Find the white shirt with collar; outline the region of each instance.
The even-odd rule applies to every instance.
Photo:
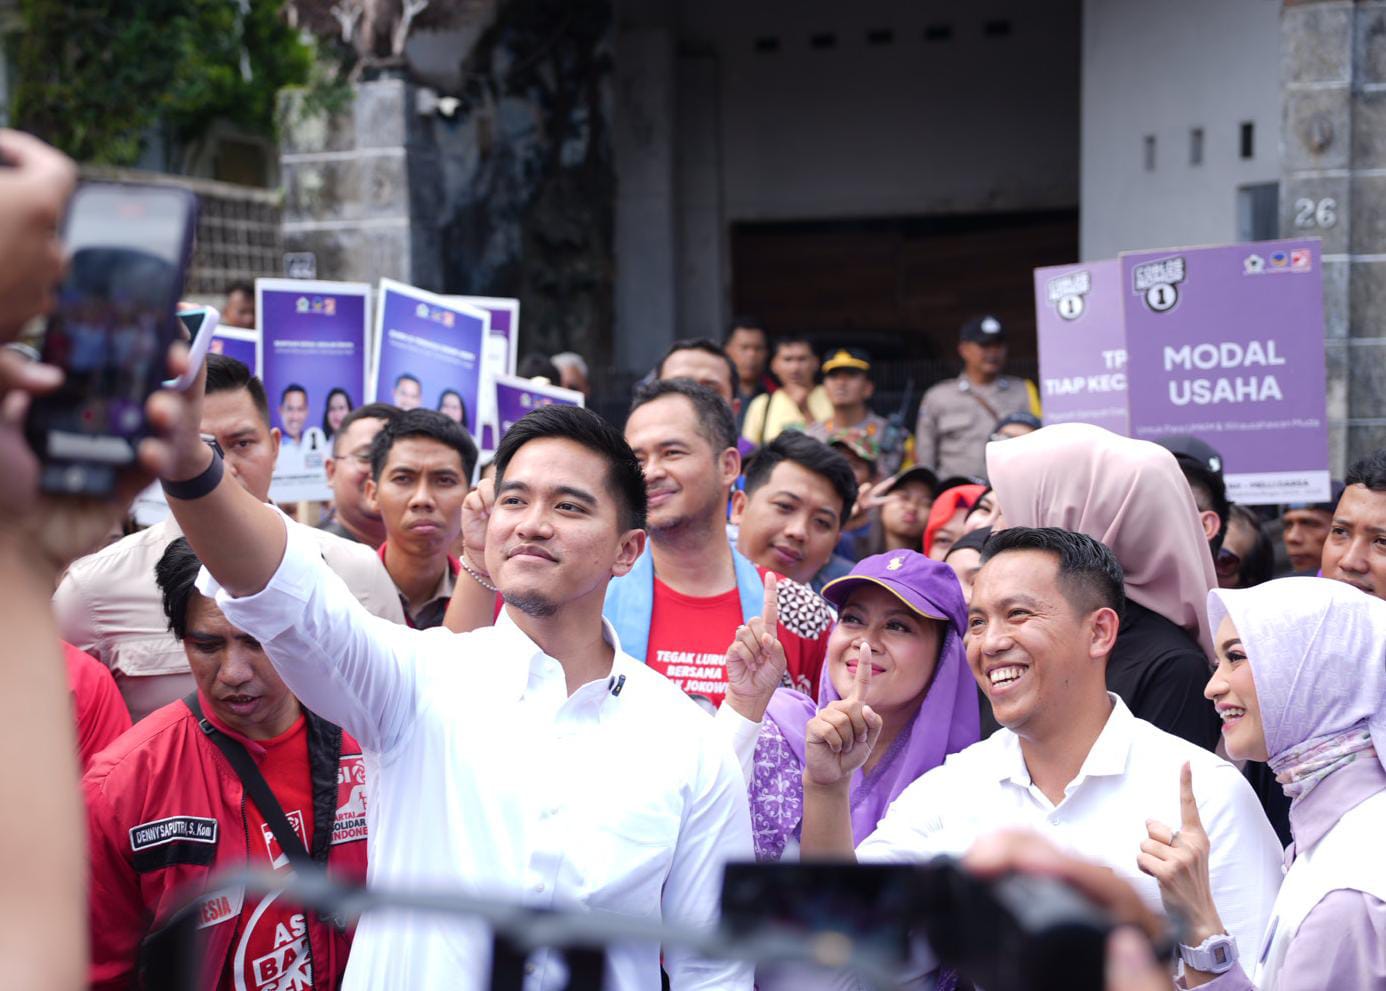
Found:
[[[1103,863],[1136,888],[1151,909],[1162,911],[1157,882],[1136,867],[1140,844],[1147,836],[1146,819],[1156,819],[1173,828],[1180,824],[1180,774],[1183,763],[1190,762],[1200,816],[1211,843],[1210,868],[1213,896],[1222,920],[1236,940],[1243,960],[1255,957],[1282,878],[1282,849],[1249,784],[1233,765],[1132,715],[1120,698],[1109,693],[1114,709],[1061,802],[1055,807],[1031,779],[1016,734],[1004,728],[958,753],[916,780],[892,803],[877,828],[856,850],[862,861],[910,861],[943,854],[961,855],[980,837],[1004,828],[1031,828],[1072,853]]]
[[[284,559],[266,588],[252,597],[231,598],[204,569],[197,587],[215,599],[229,621],[258,638],[287,685],[309,708],[350,732],[363,745],[372,791],[369,809],[369,883],[396,888],[430,888],[523,901],[532,906],[608,911],[677,925],[710,926],[717,920],[723,864],[753,857],[745,782],[736,760],[711,719],[671,683],[621,651],[611,626],[603,625],[614,655],[611,677],[585,684],[569,697],[562,665],[544,653],[503,614],[497,625],[465,634],[409,629],[369,615],[321,560],[311,540],[291,527]],[[367,914],[357,931],[343,987],[351,989],[483,988],[491,940],[482,925],[438,917],[391,912]],[[663,959],[674,989],[751,989],[749,966],[699,959],[671,949]],[[638,991],[660,987],[658,946],[617,946],[609,951],[607,989]],[[552,954],[532,957],[528,991],[562,987],[562,966]]]

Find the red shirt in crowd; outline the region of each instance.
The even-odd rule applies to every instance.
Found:
[[[727,682],[725,655],[735,631],[744,622],[739,592],[735,587],[723,594],[706,597],[688,596],[673,589],[655,576],[647,659],[647,665],[670,679],[689,695],[705,697],[715,706],[720,706],[725,695]]]
[[[108,991],[132,986],[142,941],[165,926],[173,914],[226,870],[283,863],[281,851],[239,778],[182,700],[154,711],[95,758],[82,783],[87,808],[90,878],[91,988]],[[198,929],[204,948],[195,987],[212,991],[231,988],[253,991],[329,991],[340,986],[353,933],[318,913],[281,909],[275,898],[263,900],[237,889],[211,896],[201,907]],[[207,711],[206,720],[246,747],[316,861],[343,880],[364,881],[366,870],[366,790],[364,758],[355,740],[309,713],[276,739],[259,741],[242,738]]]
[[[92,657],[69,643],[63,642],[69,687],[74,707],[80,765],[84,774],[94,756],[130,728],[132,724],[129,712],[108,668]]]
[[[656,576],[646,659],[647,665],[668,677],[691,695],[705,697],[718,707],[725,696],[727,680],[725,656],[737,629],[744,621],[738,589],[710,597],[691,597],[669,587]],[[779,638],[787,656],[786,683],[815,699],[833,617],[827,603],[808,586],[781,577],[778,582]],[[763,580],[767,570],[756,567]]]
[[[301,909],[278,904],[277,895],[262,899],[246,896],[231,943],[218,991],[279,991],[283,989],[309,989],[314,986],[305,915]],[[306,717],[301,716],[289,730],[274,738],[255,741],[265,751],[256,764],[305,848],[311,849],[313,822],[313,800],[310,780]],[[245,828],[248,866],[287,870],[288,862],[264,817],[247,794],[245,801]]]

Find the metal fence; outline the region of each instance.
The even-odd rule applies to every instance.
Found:
[[[83,166],[81,172],[83,180],[173,186],[189,190],[199,197],[200,209],[194,256],[185,288],[185,296],[196,299],[220,297],[231,282],[279,275],[282,264],[281,220],[283,192],[202,179],[129,169]]]

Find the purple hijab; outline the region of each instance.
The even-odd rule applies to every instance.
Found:
[[[1386,602],[1341,582],[1317,577],[1289,577],[1246,589],[1213,589],[1208,596],[1209,621],[1215,633],[1224,616],[1230,616],[1244,644],[1253,675],[1270,764],[1279,773],[1282,760],[1306,744],[1322,743],[1360,727],[1370,733],[1378,758],[1386,767]]]
[[[912,725],[899,736],[869,775],[856,770],[852,782],[851,812],[854,840],[858,844],[873,832],[891,802],[920,775],[943,763],[945,757],[977,742],[980,737],[977,685],[967,666],[962,639],[966,628],[966,607],[958,580],[950,567],[912,551],[899,551],[864,559],[830,591],[842,591],[830,597],[840,606],[855,587],[863,583],[884,584],[873,578],[852,579],[861,573],[876,573],[877,558],[911,555],[909,593],[947,621],[934,673]],[[840,698],[832,683],[826,658],[821,673],[817,704],[800,692],[783,688],[775,692],[765,714],[777,727],[802,768],[805,761],[806,725],[819,709]]]

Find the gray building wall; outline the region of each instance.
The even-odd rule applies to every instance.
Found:
[[[1055,0],[1041,4],[1022,2],[957,3],[877,2],[850,5],[830,0],[771,0],[750,4],[733,0],[685,0],[680,5],[680,39],[716,51],[721,71],[718,95],[726,215],[729,220],[786,220],[930,214],[1071,206],[1076,202],[1077,130],[1073,105],[1078,83],[1077,2]],[[929,28],[949,28],[948,38],[926,39]],[[758,50],[758,39],[776,39],[776,51]],[[987,24],[1005,22],[1006,34],[987,34]]]
[[[672,0],[660,3],[618,2],[614,143],[616,160],[617,360],[632,368],[647,367],[675,337],[718,335],[730,313],[730,226],[738,221],[846,219],[1072,208],[1078,201],[1079,0],[933,4],[894,0],[847,6],[830,0]]]
[[[1081,253],[1084,259],[1110,258],[1122,250],[1233,241],[1239,237],[1238,188],[1279,181],[1281,168],[1280,0],[1097,0],[1083,0],[1082,51]],[[1254,125],[1254,156],[1245,160],[1240,155],[1240,127],[1244,121]],[[1191,164],[1191,130],[1203,130],[1203,164]],[[1154,168],[1146,169],[1146,138],[1154,137]]]

